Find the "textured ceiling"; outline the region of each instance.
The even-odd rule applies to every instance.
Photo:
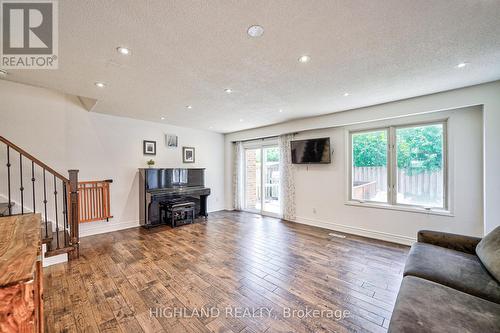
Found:
[[[281,0],[225,1],[105,0],[99,1],[59,0],[59,70],[12,70],[6,79],[51,88],[68,93],[99,100],[93,111],[103,113],[161,122],[185,126],[228,132],[272,124],[295,118],[312,116],[421,95],[500,79],[500,1],[496,0],[341,0]],[[266,29],[262,37],[252,39],[246,33],[247,27],[258,23]],[[117,45],[131,48],[132,56],[122,56],[116,52]],[[296,60],[303,54],[311,55],[312,60],[305,65]],[[104,90],[94,86],[94,81],[105,81],[108,85]],[[469,66],[459,70],[454,66],[463,61],[470,62]],[[233,95],[224,93],[225,88],[234,89]]]

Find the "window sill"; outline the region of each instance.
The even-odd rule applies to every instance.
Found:
[[[346,200],[345,205],[352,206],[370,208],[383,209],[401,211],[413,213],[417,213],[429,215],[434,215],[452,217],[456,216],[450,211],[435,209],[429,210],[424,208],[413,206],[408,206],[392,205],[381,203],[369,202],[347,201]]]

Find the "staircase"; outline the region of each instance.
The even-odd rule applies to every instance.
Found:
[[[0,217],[4,216],[8,216],[9,207],[9,203],[7,202],[0,202]]]
[[[55,229],[52,222],[48,222],[48,227],[46,230],[46,225],[42,221],[41,230],[42,240],[42,244],[46,245],[45,257],[50,257],[72,252],[74,249],[69,241],[70,237],[68,230],[51,231]]]
[[[78,170],[68,170],[69,176],[65,177],[18,146],[6,139],[0,136],[0,160],[4,160],[6,168],[0,168],[0,216],[6,216],[24,214],[40,213],[42,217],[41,230],[41,242],[46,248],[45,257],[50,257],[68,253],[68,259],[79,258],[79,227]]]

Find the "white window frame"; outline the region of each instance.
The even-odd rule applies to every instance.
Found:
[[[346,204],[348,205],[390,209],[433,214],[452,216],[449,192],[448,138],[448,119],[442,120],[433,120],[378,127],[373,127],[353,130],[349,130],[346,137],[348,142],[347,147],[347,197]],[[422,126],[438,125],[437,124],[443,125],[443,207],[429,207],[421,205],[404,204],[397,202],[397,160],[396,141],[397,143],[396,133],[397,129]],[[387,202],[369,201],[360,200],[352,198],[352,166],[353,162],[352,149],[352,139],[355,134],[365,133],[379,131],[387,130]]]

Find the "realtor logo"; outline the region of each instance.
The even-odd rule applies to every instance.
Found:
[[[57,2],[54,0],[33,0],[29,1],[19,0],[1,0],[1,40],[2,51],[1,55],[0,68],[21,69],[57,69],[58,65],[58,29]]]

